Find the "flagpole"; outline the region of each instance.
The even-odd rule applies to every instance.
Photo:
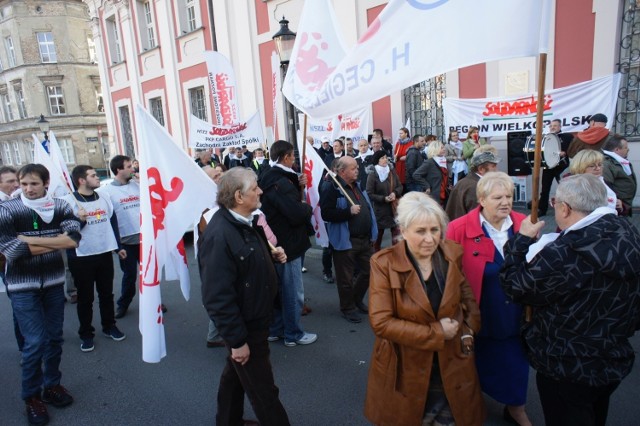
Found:
[[[540,53],[539,57],[538,80],[538,91],[535,141],[534,162],[532,182],[532,196],[531,219],[532,223],[538,223],[539,192],[541,161],[541,147],[543,132],[543,118],[544,108],[545,86],[546,73],[547,53]],[[532,306],[525,306],[525,321],[530,322],[532,318]]]
[[[304,165],[305,163],[306,150],[307,142],[306,138],[307,134],[307,121],[308,117],[306,113],[304,114],[303,125],[303,142],[302,151],[300,159],[300,169],[301,173],[304,173],[305,167]],[[306,198],[304,190],[303,190],[301,195],[303,203],[304,201],[305,203],[306,199]]]

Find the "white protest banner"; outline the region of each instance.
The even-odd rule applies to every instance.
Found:
[[[318,154],[315,149],[307,149],[304,151],[306,154],[304,160],[304,169],[303,171],[307,178],[306,201],[312,208],[312,213],[311,222],[314,230],[314,234],[317,244],[323,247],[328,247],[329,243],[328,237],[324,222],[321,215],[320,204],[319,188],[322,181],[322,177],[324,169],[324,163]],[[300,153],[303,153],[303,143],[306,143],[301,136],[298,139],[298,149]]]
[[[208,77],[213,98],[213,107],[218,126],[231,126],[240,122],[238,105],[237,104],[238,91],[234,71],[228,59],[223,55],[214,51],[205,51],[204,55],[207,65],[208,73]]]
[[[189,134],[189,146],[196,149],[237,147],[245,145],[251,150],[262,146],[264,139],[264,134],[258,111],[255,112],[247,122],[242,122],[235,125],[226,127],[212,125],[192,115],[190,117]]]
[[[370,108],[368,107],[360,110],[349,113],[339,115],[333,119],[321,120],[308,119],[307,124],[307,136],[312,136],[314,139],[314,146],[317,147],[321,145],[321,138],[326,137],[332,141],[342,136],[353,139],[355,147],[360,139],[367,139],[370,126]],[[299,123],[303,123],[303,117],[301,114]]]
[[[549,0],[391,0],[347,54],[342,46],[330,0],[305,0],[288,71],[283,86],[283,93],[299,109],[314,118],[329,118],[340,112],[364,107],[373,101],[445,72],[482,62],[536,55],[546,47],[546,34],[541,34],[541,28],[548,29]],[[477,30],[451,31],[451,22],[481,22]],[[526,16],[526,19],[513,19],[517,16]]]
[[[529,130],[535,133],[537,101],[537,94],[533,93],[525,96],[517,97],[470,99],[444,98],[443,103],[445,128],[449,131],[456,130],[465,138],[470,125],[478,125],[480,134],[484,137],[505,136],[508,132]],[[562,132],[573,132],[583,130],[588,123],[588,117],[596,113],[603,113],[610,119],[607,127],[611,128],[615,116],[617,97],[621,79],[621,73],[608,76],[545,92],[544,125],[548,126],[553,119],[561,120]]]

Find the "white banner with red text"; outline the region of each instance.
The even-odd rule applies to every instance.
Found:
[[[234,71],[228,59],[223,55],[214,51],[205,51],[204,55],[207,65],[210,88],[213,99],[213,108],[218,126],[231,126],[241,122],[239,109],[237,104],[238,90]]]
[[[464,138],[470,126],[478,126],[481,137],[506,136],[508,132],[523,131],[535,131],[537,104],[537,92],[525,96],[497,98],[471,99],[445,98],[443,102],[445,128],[447,132],[456,130]],[[608,118],[607,128],[611,128],[614,122],[617,101],[621,78],[620,73],[545,92],[544,114],[544,126],[548,126],[552,120],[560,119],[563,132],[572,132],[584,130],[591,115],[603,112]]]
[[[354,146],[357,146],[358,141],[362,139],[367,139],[370,127],[370,108],[368,107],[357,111],[339,115],[333,119],[319,120],[308,118],[307,123],[307,136],[312,136],[314,139],[314,147],[319,147],[323,137],[328,137],[332,144],[334,140],[342,136],[353,139]],[[299,123],[304,123],[304,114],[299,114]],[[302,139],[301,133],[297,139]]]
[[[226,148],[239,147],[245,145],[251,150],[262,146],[264,142],[264,135],[262,125],[260,120],[259,111],[255,112],[248,121],[238,123],[232,126],[216,126],[199,119],[193,115],[190,116],[189,135],[189,147],[197,149],[220,148]]]

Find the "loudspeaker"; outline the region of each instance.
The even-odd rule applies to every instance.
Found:
[[[507,132],[508,175],[512,176],[518,176],[531,175],[532,171],[531,168],[527,162],[527,157],[524,151],[524,149],[527,139],[533,133],[530,131],[522,131],[518,132]]]

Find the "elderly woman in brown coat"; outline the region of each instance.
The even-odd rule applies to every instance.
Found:
[[[404,241],[377,253],[371,258],[369,313],[371,325],[376,336],[369,375],[364,415],[375,425],[481,425],[485,417],[485,410],[473,356],[473,335],[480,329],[480,313],[470,288],[461,270],[462,249],[457,243],[443,240],[446,230],[446,216],[440,206],[425,193],[412,192],[401,198],[398,209],[398,220]]]

